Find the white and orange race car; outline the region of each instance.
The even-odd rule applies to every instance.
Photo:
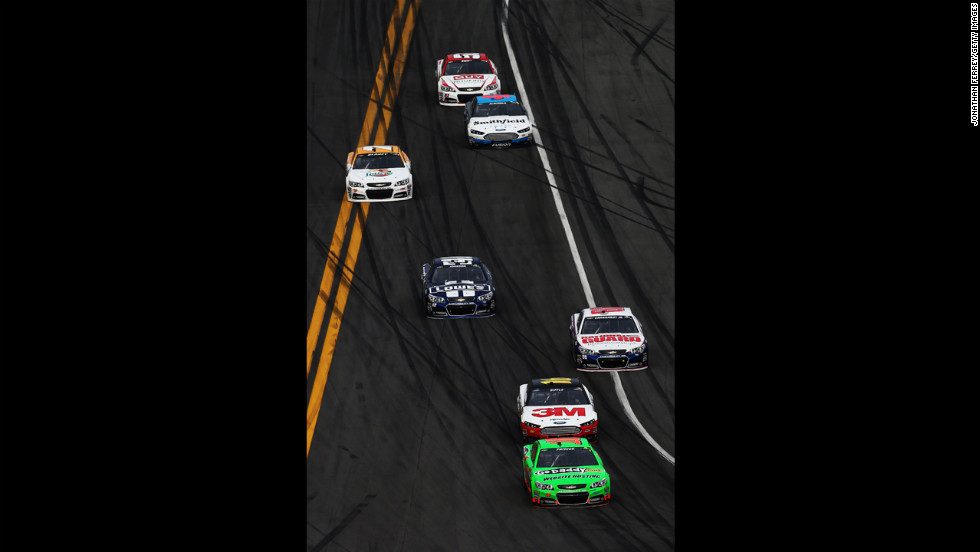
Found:
[[[463,106],[471,97],[497,92],[500,88],[500,82],[496,67],[485,53],[452,53],[437,61],[436,71],[438,98],[439,104],[445,106]]]
[[[642,370],[648,368],[648,344],[642,332],[642,326],[629,308],[619,307],[591,307],[571,315],[572,357],[577,370],[594,372]]]
[[[411,162],[406,152],[396,145],[373,145],[360,147],[347,155],[346,168],[346,200],[353,202],[377,202],[398,201],[411,199],[413,195],[413,178],[411,172]]]

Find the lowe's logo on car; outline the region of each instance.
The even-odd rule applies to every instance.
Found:
[[[581,339],[583,343],[593,343],[616,342],[642,342],[641,338],[637,336],[611,335],[600,335],[596,336],[583,336]]]
[[[441,292],[459,290],[473,290],[482,291],[490,289],[485,285],[448,285],[446,286],[436,286],[434,289],[435,292]]]

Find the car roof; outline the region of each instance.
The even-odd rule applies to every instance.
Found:
[[[552,378],[531,379],[531,387],[536,388],[549,385],[566,385],[576,387],[582,386],[581,385],[579,378],[570,378],[558,377]]]
[[[355,149],[355,155],[358,155],[366,153],[388,153],[388,152],[397,154],[401,152],[401,148],[396,145],[370,145],[366,146],[362,146]]]
[[[508,95],[485,95],[476,97],[478,104],[493,103],[504,103],[511,102],[518,103],[516,95],[510,94]]]
[[[449,256],[445,257],[438,257],[434,259],[431,264],[433,267],[440,266],[451,266],[474,265],[482,265],[481,261],[478,257],[472,256]]]
[[[537,441],[540,449],[561,448],[572,447],[593,449],[588,439],[576,437],[561,437],[559,438],[551,438],[541,439]]]
[[[592,307],[590,308],[583,309],[582,314],[586,316],[618,315],[621,316],[633,316],[630,308],[626,307]]]

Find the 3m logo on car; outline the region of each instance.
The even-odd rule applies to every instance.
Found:
[[[551,408],[537,408],[532,411],[532,415],[538,417],[563,416],[585,416],[585,408],[583,407],[568,408],[564,407],[553,407]]]

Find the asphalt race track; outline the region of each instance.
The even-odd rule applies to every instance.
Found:
[[[626,417],[610,375],[576,372],[570,362],[569,318],[587,305],[537,148],[471,150],[465,143],[462,110],[436,104],[434,61],[450,52],[486,52],[499,67],[504,93],[518,93],[501,31],[502,0],[422,0],[386,142],[402,146],[412,158],[416,190],[414,200],[371,205],[307,461],[307,550],[516,550],[533,540],[554,550],[675,550],[675,467],[646,441]],[[650,369],[620,375],[629,402],[640,423],[659,445],[675,457],[674,302],[675,289],[674,144],[674,4],[659,0],[511,0],[509,20],[510,36],[527,93],[597,306],[630,306],[643,323],[650,346]],[[344,199],[344,161],[360,134],[395,0],[308,1],[308,320],[312,316],[337,217]],[[533,508],[522,482],[517,390],[521,382],[548,376],[580,376],[596,396],[601,436],[596,445],[612,477],[612,503],[603,507],[555,510]],[[423,317],[418,281],[421,264],[442,255],[479,255],[495,274],[499,315],[483,320],[429,320]],[[321,352],[318,347],[308,379],[308,399]]]

